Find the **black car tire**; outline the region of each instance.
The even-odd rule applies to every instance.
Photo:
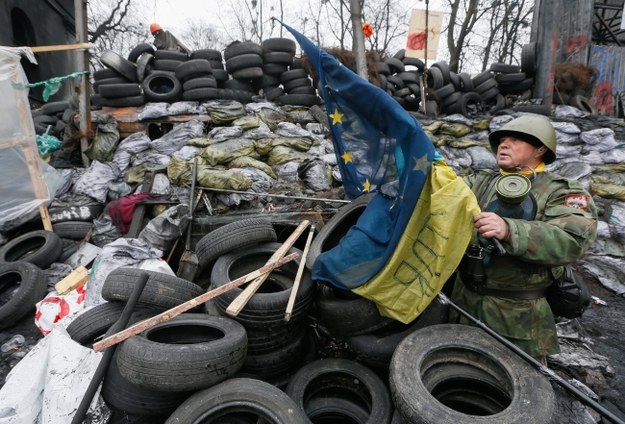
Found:
[[[46,269],[57,260],[62,251],[62,243],[59,236],[52,232],[44,230],[38,230],[26,233],[11,240],[6,244],[0,248],[0,263],[4,262],[7,263],[21,261],[25,261],[33,264],[42,269]]]
[[[168,321],[157,324],[139,335],[125,340],[118,349],[117,363],[121,375],[130,382],[139,386],[154,390],[179,392],[203,389],[214,385],[235,375],[241,368],[246,356],[247,339],[244,327],[232,319],[204,314],[187,313],[178,316]]]
[[[254,416],[254,422],[261,422],[269,424],[311,424],[304,413],[284,392],[268,383],[259,380],[246,378],[232,378],[213,387],[196,393],[189,398],[173,412],[165,424],[198,423],[204,420],[211,422],[226,422],[239,423],[248,422],[247,420],[241,421],[241,417],[249,417]]]
[[[390,387],[394,402],[404,421],[412,423],[438,423],[442,424],[471,423],[487,424],[492,423],[552,423],[555,406],[555,396],[549,381],[514,353],[477,327],[455,324],[442,324],[427,327],[412,333],[399,344],[392,357],[390,369]]]
[[[7,264],[0,264],[0,329],[9,328],[35,310],[36,303],[45,297],[47,289],[47,284],[45,276],[42,270],[35,265],[27,262],[15,262]]]
[[[201,295],[204,291],[197,285],[189,281],[167,274],[159,272],[132,268],[121,268],[113,269],[107,276],[102,287],[102,297],[108,301],[119,301],[126,302],[129,298],[134,290],[135,285],[142,275],[147,274],[148,280],[138,301],[138,305],[153,306],[164,308],[172,308]]]

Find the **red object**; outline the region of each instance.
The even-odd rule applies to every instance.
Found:
[[[373,32],[373,28],[371,24],[367,23],[363,23],[362,26],[362,31],[365,37],[368,38],[372,36]]]
[[[426,33],[422,31],[422,32],[408,34],[407,41],[407,48],[414,50],[421,50],[425,49]]]
[[[150,32],[153,34],[159,31],[162,31],[162,27],[158,24],[156,23],[152,23],[150,26]]]
[[[156,195],[146,192],[126,196],[108,203],[106,209],[113,222],[119,229],[122,234],[126,234],[130,228],[136,204],[143,200],[152,200],[159,199],[160,195]]]

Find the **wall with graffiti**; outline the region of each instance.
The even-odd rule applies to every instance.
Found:
[[[617,109],[616,100],[625,89],[625,48],[617,46],[593,45],[591,47],[588,64],[596,69],[598,74],[593,89],[591,101],[598,112],[609,115],[613,115],[617,114]]]

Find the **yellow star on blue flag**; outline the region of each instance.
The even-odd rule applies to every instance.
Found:
[[[328,113],[328,121],[346,197],[355,198],[369,192],[383,192],[384,196],[374,195],[355,225],[344,235],[336,246],[318,256],[313,266],[313,279],[344,289],[352,289],[365,283],[382,269],[394,250],[413,212],[425,182],[429,175],[435,152],[433,145],[415,118],[385,91],[357,75],[298,31],[280,22],[295,38],[302,48],[311,66],[319,77],[317,88],[325,103]]]

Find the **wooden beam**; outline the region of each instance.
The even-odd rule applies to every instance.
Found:
[[[30,47],[34,53],[39,53],[59,51],[89,49],[92,47],[92,43],[77,43],[75,44],[49,45],[45,46],[40,46]]]
[[[299,253],[293,253],[275,262],[266,265],[226,284],[203,294],[153,317],[149,318],[108,337],[98,342],[93,345],[93,351],[100,352],[107,348],[117,344],[159,323],[168,321],[173,318],[225,292],[248,282],[266,273],[270,273],[272,270],[301,256]]]
[[[230,304],[226,309],[226,313],[231,316],[237,316],[268,277],[270,273],[267,273],[260,276],[250,283]],[[309,220],[303,220],[300,224],[280,247],[275,251],[267,262],[268,265],[278,260],[284,256],[294,244],[305,229],[309,224]]]
[[[297,294],[301,280],[306,264],[306,260],[308,253],[315,231],[315,224],[311,225],[311,226],[299,266],[289,298],[285,312],[284,321],[290,321],[294,306]]]
[[[87,282],[89,275],[89,270],[82,265],[74,270],[69,274],[61,280],[55,284],[55,290],[60,294],[66,294]]]

